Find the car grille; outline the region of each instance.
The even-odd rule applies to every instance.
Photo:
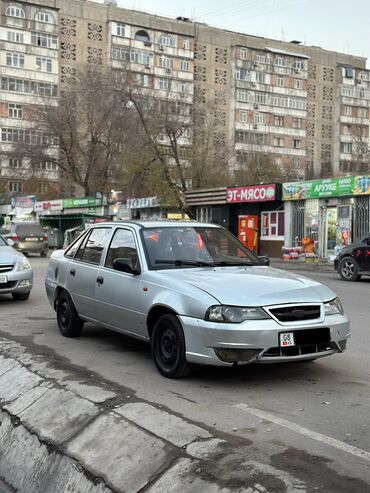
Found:
[[[2,290],[14,288],[16,286],[17,282],[18,281],[9,281],[6,283],[1,283],[0,286],[0,293]]]
[[[293,331],[294,335],[295,345],[286,347],[272,347],[263,353],[262,357],[272,357],[295,356],[318,353],[332,350],[336,348],[335,344],[330,342],[330,328],[320,328],[318,329],[310,329],[295,331]]]
[[[7,272],[9,272],[13,270],[14,266],[13,264],[0,264],[0,274]]]
[[[274,308],[269,309],[270,313],[280,321],[283,322],[292,322],[299,321],[316,319],[320,318],[321,312],[320,305],[293,305],[295,306],[290,306]]]

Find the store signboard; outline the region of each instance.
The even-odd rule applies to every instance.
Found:
[[[267,185],[259,185],[242,187],[232,188],[227,188],[227,203],[254,202],[259,202],[274,201],[276,197],[276,184],[269,184]]]
[[[74,198],[64,199],[63,202],[63,208],[65,209],[86,208],[90,208],[94,207],[101,206],[102,202],[100,198],[90,197],[84,197],[82,198]]]
[[[50,214],[54,212],[58,212],[62,211],[63,207],[63,200],[49,200],[51,201],[46,201],[36,202],[34,208],[35,213]]]
[[[296,200],[346,196],[353,196],[370,195],[370,175],[366,175],[364,176],[355,176],[317,180],[288,183],[284,183],[282,188],[283,192],[283,201]]]
[[[28,195],[30,196],[16,197],[12,197],[11,200],[11,207],[14,208],[33,208],[36,202],[36,196],[32,195]]]
[[[159,205],[156,195],[152,197],[134,198],[132,198],[127,200],[127,208],[130,209],[140,209],[158,207]]]

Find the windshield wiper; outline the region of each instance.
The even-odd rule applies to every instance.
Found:
[[[250,266],[257,265],[251,262],[233,261],[220,261],[212,263],[215,266]]]
[[[170,260],[160,259],[162,260],[157,260],[156,259],[155,264],[168,264],[178,266],[188,265],[189,266],[197,266],[201,267],[204,266],[208,266],[212,267],[216,265],[213,263],[200,261],[182,260],[178,259],[174,260]]]

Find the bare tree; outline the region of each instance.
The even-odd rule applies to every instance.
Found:
[[[352,141],[352,161],[354,169],[351,171],[358,173],[365,173],[369,172],[370,168],[370,156],[369,133],[369,127],[357,125],[353,126]]]

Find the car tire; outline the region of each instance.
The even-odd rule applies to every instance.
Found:
[[[40,251],[40,256],[43,257],[47,257],[47,251],[42,251],[41,253]]]
[[[12,293],[12,296],[15,301],[27,301],[30,296],[30,291],[26,293]]]
[[[152,353],[154,362],[159,372],[164,376],[168,378],[180,378],[190,374],[191,368],[186,360],[185,349],[185,339],[182,327],[177,317],[173,314],[164,314],[155,322],[151,340]]]
[[[77,337],[81,334],[83,327],[84,323],[79,317],[72,300],[69,294],[65,291],[60,294],[57,303],[57,321],[59,329],[62,335],[66,337]]]
[[[360,279],[361,277],[358,272],[359,272],[359,268],[358,264],[355,259],[349,256],[347,256],[342,259],[339,266],[339,273],[342,279],[346,281],[356,281]]]

